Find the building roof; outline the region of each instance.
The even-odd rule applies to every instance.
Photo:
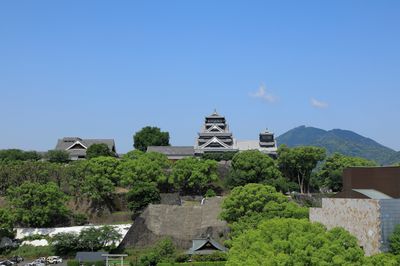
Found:
[[[164,154],[168,156],[194,156],[195,152],[194,151],[194,147],[192,146],[150,146],[147,148],[147,152],[156,152]]]
[[[400,167],[350,167],[343,170],[343,190],[335,195],[336,198],[360,198],[383,197],[387,196],[393,198],[400,198]],[[378,194],[370,191],[373,190],[383,194]]]
[[[353,191],[360,193],[371,199],[393,199],[393,198],[381,192],[374,189],[353,189]]]
[[[224,116],[219,115],[215,109],[214,112],[210,115],[205,118],[224,118]]]
[[[275,145],[272,147],[261,147],[260,144],[259,140],[237,140],[235,144],[235,146],[239,151],[252,150],[259,150],[262,152],[272,153],[276,153],[277,152],[277,148]]]
[[[187,254],[199,254],[201,255],[210,254],[216,251],[226,252],[227,248],[217,242],[208,236],[207,238],[203,239],[194,239],[192,242],[192,246],[187,252]]]
[[[105,259],[105,257],[103,255],[109,254],[106,252],[77,252],[75,258],[75,260],[82,262],[91,262],[100,261],[104,261]]]
[[[81,144],[87,148],[92,145],[95,144],[106,144],[109,148],[111,150],[115,150],[115,143],[113,139],[83,139],[76,137],[64,137],[66,138],[59,139],[56,146],[55,150],[66,150],[75,144]]]

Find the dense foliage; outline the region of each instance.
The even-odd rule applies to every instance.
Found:
[[[400,255],[400,224],[398,224],[395,228],[393,232],[389,238],[390,248],[391,253],[398,255]]]
[[[229,195],[223,200],[221,217],[229,223],[236,222],[243,218],[261,214],[265,218],[288,217],[304,218],[308,216],[307,210],[298,206],[295,202],[290,202],[288,198],[281,193],[276,191],[274,187],[260,184],[247,184],[247,185],[234,188]]]
[[[201,195],[205,193],[211,184],[213,182],[217,181],[218,177],[217,172],[217,162],[212,160],[203,160],[191,157],[183,159],[176,162],[173,166],[171,175],[172,181],[176,188],[180,191],[184,191],[193,193],[199,195]]]
[[[57,224],[64,224],[68,219],[69,211],[65,205],[68,197],[60,190],[56,184],[51,182],[44,184],[30,182],[26,182],[21,185],[22,186],[10,188],[7,193],[7,199],[17,224],[24,226],[41,227],[51,226]]]
[[[86,151],[86,158],[89,159],[90,159],[103,156],[114,156],[115,158],[116,154],[112,151],[111,151],[107,144],[103,143],[97,143],[99,144],[94,144],[90,146],[89,147]]]
[[[231,266],[252,265],[256,266],[261,265],[358,265],[363,265],[364,257],[363,250],[358,246],[357,239],[341,228],[337,228],[327,231],[322,225],[308,222],[307,220],[291,219],[283,219],[279,218],[262,221],[256,229],[246,231],[232,241],[232,247],[229,253],[228,261],[226,265]]]
[[[60,233],[55,235],[51,240],[51,244],[56,254],[64,255],[68,255],[73,254],[78,251],[96,251],[104,249],[109,250],[115,248],[117,241],[119,241],[122,235],[115,229],[111,226],[103,226],[101,227],[91,227],[83,229],[79,234],[73,233]]]
[[[128,206],[133,212],[137,212],[145,208],[148,204],[153,203],[159,203],[161,198],[160,199],[160,194],[158,189],[156,183],[152,182],[149,182],[137,181],[127,195]]]
[[[68,163],[69,161],[69,155],[67,151],[61,150],[49,150],[46,155],[46,157],[49,162],[56,163]]]
[[[233,158],[237,153],[236,151],[234,152],[219,152],[205,153],[202,155],[202,159],[206,159],[218,161],[229,161],[233,159]]]
[[[141,256],[139,258],[139,266],[151,266],[156,265],[160,262],[172,262],[175,260],[176,254],[176,249],[172,241],[168,238],[164,238],[159,241],[154,247],[147,252]]]
[[[3,237],[12,237],[13,235],[14,226],[15,220],[12,214],[11,210],[4,208],[0,208],[0,239]]]
[[[163,132],[157,127],[152,127],[148,126],[143,128],[140,131],[136,132],[134,136],[133,137],[135,150],[136,149],[143,151],[146,151],[148,146],[169,146],[169,133],[167,132]]]
[[[41,155],[34,151],[24,151],[17,149],[8,149],[6,150],[0,150],[0,161],[2,160],[17,161],[15,160],[26,161],[36,161],[41,159]]]
[[[363,166],[377,166],[375,162],[363,158],[346,156],[341,154],[336,153],[326,159],[321,168],[318,174],[319,184],[320,188],[330,189],[333,191],[341,191],[342,187],[342,178],[343,170],[348,167]]]
[[[281,177],[281,174],[275,163],[273,159],[257,150],[250,150],[238,153],[233,157],[232,162],[228,184],[232,187],[245,185],[249,183],[264,183],[271,184],[277,179]]]

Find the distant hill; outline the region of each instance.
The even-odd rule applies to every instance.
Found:
[[[328,131],[312,127],[301,126],[288,131],[277,138],[278,145],[285,144],[290,147],[301,146],[317,146],[326,148],[329,154],[336,152],[350,156],[355,156],[373,160],[382,165],[390,165],[394,163],[400,162],[400,153],[394,150],[382,145],[371,139],[367,138],[348,130],[334,129]]]

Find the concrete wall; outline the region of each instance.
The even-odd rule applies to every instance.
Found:
[[[380,252],[381,242],[380,205],[379,200],[369,199],[349,199],[327,198],[322,198],[322,208],[310,208],[310,221],[317,222],[324,224],[329,229],[336,227],[342,227],[348,231],[358,239],[360,246],[362,246],[367,256],[369,256]]]

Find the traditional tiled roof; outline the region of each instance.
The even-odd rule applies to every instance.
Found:
[[[66,138],[59,139],[56,146],[55,150],[66,150],[75,144],[81,144],[87,148],[94,144],[106,144],[109,148],[111,151],[115,151],[115,143],[113,139],[83,139],[76,137],[64,137]]]
[[[187,254],[199,254],[201,255],[210,254],[216,251],[225,252],[228,250],[228,249],[211,238],[209,237],[208,237],[204,239],[194,239],[192,242],[192,246],[187,252]]]

